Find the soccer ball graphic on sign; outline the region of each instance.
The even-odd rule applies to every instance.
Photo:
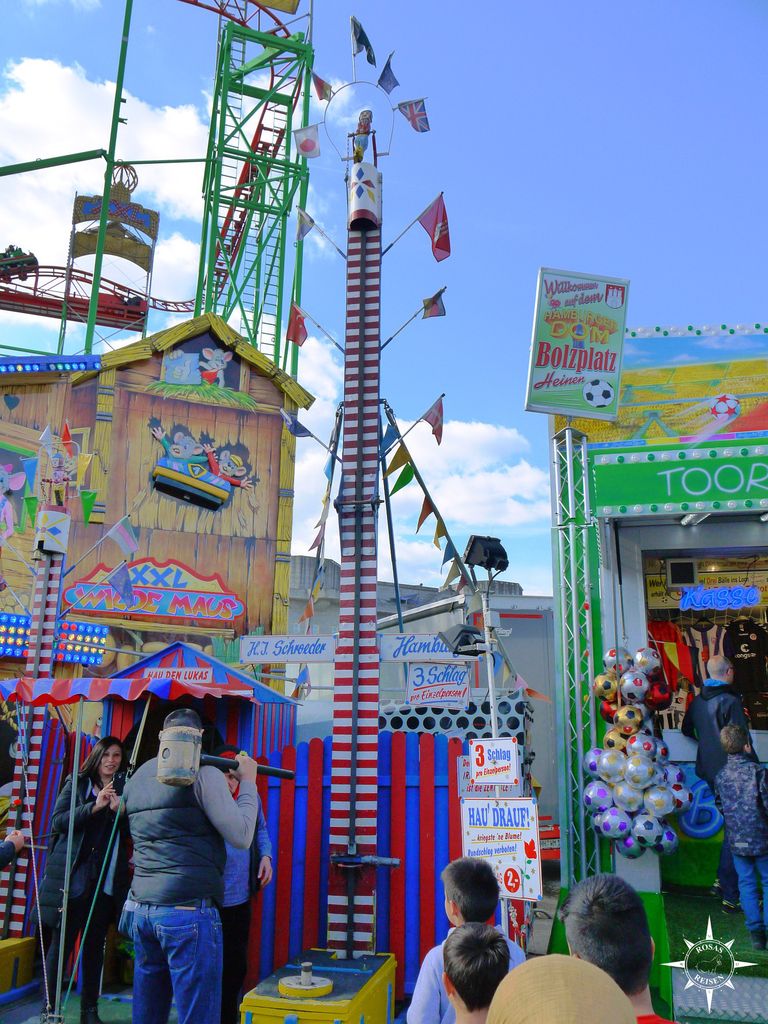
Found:
[[[740,403],[737,397],[733,395],[725,393],[715,397],[713,404],[710,409],[711,414],[718,419],[732,419],[736,417],[740,414]]]
[[[596,408],[603,408],[608,406],[613,402],[614,396],[614,386],[608,381],[600,378],[589,381],[583,386],[583,396],[585,401],[590,405]]]

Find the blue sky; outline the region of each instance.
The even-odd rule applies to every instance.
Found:
[[[534,593],[550,587],[547,419],[522,412],[536,273],[540,265],[630,278],[629,323],[635,325],[768,321],[764,296],[766,204],[765,65],[768,7],[759,0],[645,0],[631,3],[518,0],[472,8],[434,3],[316,0],[314,38],[318,74],[338,84],[350,77],[349,14],[363,22],[381,65],[391,49],[400,86],[392,101],[426,96],[432,132],[419,136],[396,114],[393,156],[381,164],[385,179],[385,238],[391,238],[442,189],[448,210],[454,255],[437,265],[421,228],[414,228],[384,261],[382,328],[386,335],[445,283],[448,317],[412,325],[384,354],[383,391],[404,421],[417,417],[445,390],[446,435],[439,451],[424,424],[414,430],[414,452],[460,547],[472,531],[500,535],[510,552],[510,575]],[[4,7],[0,54],[0,164],[105,144],[122,19],[120,0],[20,0]],[[215,50],[216,18],[175,0],[136,0],[126,78],[128,124],[120,135],[119,157],[197,156],[207,123]],[[0,241],[29,245],[46,264],[63,259],[72,192],[97,190],[101,167],[83,165],[20,179],[0,179]],[[142,173],[137,199],[162,211],[155,293],[167,298],[186,298],[193,286],[199,210],[199,171],[192,167],[179,174],[168,169]],[[338,337],[343,323],[343,264],[337,256],[315,244],[308,245],[303,305]],[[429,538],[412,534],[421,498],[413,485],[395,497],[403,579],[436,583],[441,561]],[[343,244],[343,167],[323,139],[323,155],[312,164],[310,211]],[[339,392],[339,365],[328,345],[311,338],[302,354],[302,379],[320,396],[309,425],[325,431]],[[305,450],[297,463],[296,550],[307,550],[322,488],[321,455]],[[0,315],[0,336],[8,343],[52,344],[52,329],[20,321]],[[669,347],[684,355],[686,341],[673,339]]]

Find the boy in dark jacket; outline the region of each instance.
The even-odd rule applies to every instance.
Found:
[[[729,841],[738,878],[740,897],[753,947],[761,950],[766,948],[766,929],[768,925],[768,830],[768,777],[764,768],[754,762],[748,731],[739,725],[728,725],[721,730],[721,744],[727,756],[726,764],[718,773],[715,780],[715,793],[725,818]],[[758,892],[758,875],[761,881],[764,898],[764,917],[761,916]]]
[[[733,686],[734,673],[732,664],[726,657],[712,656],[707,663],[708,678],[704,682],[701,693],[693,700],[686,713],[681,728],[683,734],[698,741],[698,746],[695,770],[698,777],[706,781],[713,793],[715,777],[727,760],[720,742],[720,732],[726,725],[733,724],[748,728],[740,695]],[[731,855],[726,824],[721,850],[716,882],[712,892],[721,897],[723,909],[727,912],[738,913],[738,881]]]

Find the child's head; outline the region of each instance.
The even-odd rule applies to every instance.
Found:
[[[471,922],[457,927],[450,932],[444,944],[443,951],[444,969],[443,982],[450,1001],[457,1011],[472,1012],[488,1008],[498,986],[509,971],[510,954],[506,939],[496,928],[475,922]]]
[[[726,754],[732,755],[743,752],[750,742],[748,731],[743,726],[732,724],[724,726],[720,733],[720,739],[721,745]]]
[[[559,917],[564,922],[567,942],[572,956],[592,963],[609,975],[629,997],[643,992],[648,985],[654,950],[644,906],[635,889],[620,877],[610,874],[599,874],[576,884],[559,910]]]
[[[446,914],[453,925],[461,925],[467,922],[486,922],[494,913],[499,900],[499,886],[490,863],[480,858],[463,857],[453,861],[443,871],[441,877],[445,892]]]

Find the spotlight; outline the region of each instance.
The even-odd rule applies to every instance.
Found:
[[[437,633],[440,639],[452,653],[475,657],[483,653],[484,648],[478,649],[478,644],[483,645],[484,639],[482,631],[470,625],[459,625],[448,628],[443,632]]]
[[[467,566],[484,568],[489,572],[504,572],[508,567],[509,563],[506,551],[498,538],[473,535],[469,538],[463,559]]]

